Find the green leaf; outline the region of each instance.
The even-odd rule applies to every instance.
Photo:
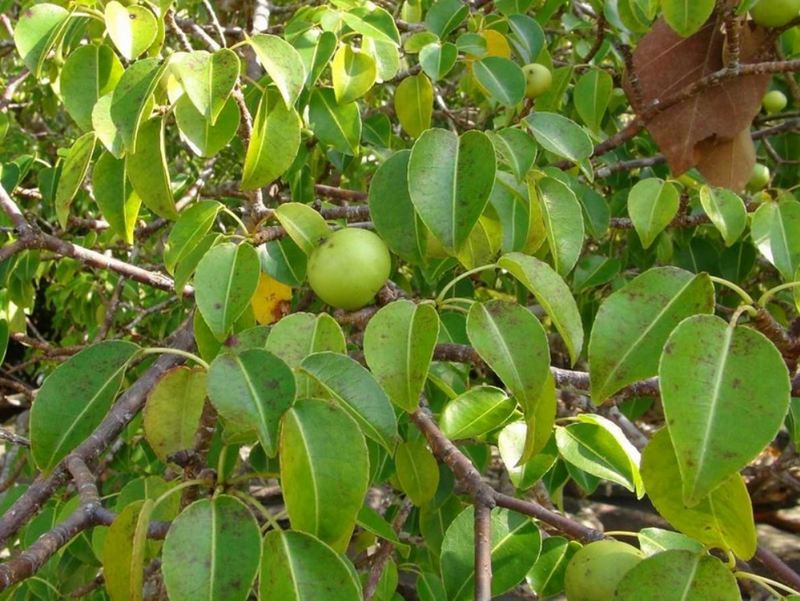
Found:
[[[793,200],[784,200],[780,202],[766,202],[758,208],[752,218],[751,231],[753,240],[760,253],[773,265],[777,268],[786,281],[792,281],[797,270],[800,265],[800,202]]]
[[[246,190],[258,188],[267,185],[285,173],[295,160],[300,146],[302,121],[294,108],[285,106],[274,99],[268,94],[263,94],[255,117],[252,136],[245,157],[242,180],[242,188]]]
[[[400,82],[395,91],[394,106],[400,124],[407,134],[413,138],[417,138],[430,127],[433,108],[434,91],[431,82],[425,74],[421,73],[407,77]]]
[[[377,68],[374,59],[367,53],[353,47],[348,44],[343,44],[335,54],[331,63],[332,82],[337,104],[343,104],[352,102],[365,95],[373,86],[377,77]]]
[[[112,123],[116,127],[125,147],[130,152],[134,152],[138,149],[137,140],[141,125],[149,116],[154,104],[153,95],[167,69],[168,61],[160,62],[155,57],[136,61],[126,69],[113,91],[110,108],[110,115]],[[145,147],[153,140],[143,142]]]
[[[528,172],[532,167],[537,155],[537,145],[529,133],[517,128],[506,128],[490,134],[490,138],[493,143],[499,159],[510,167],[511,171],[519,182],[523,182]],[[499,176],[503,172],[497,172]]]
[[[704,551],[704,546],[698,542],[682,534],[669,530],[653,527],[641,529],[637,535],[638,542],[642,551],[648,555],[654,555],[666,550],[682,549],[698,553]]]
[[[126,160],[115,158],[111,153],[104,151],[93,167],[92,174],[92,185],[95,199],[102,214],[109,223],[111,230],[128,244],[133,244],[134,238],[134,231],[141,204],[141,200],[126,177]]]
[[[285,103],[287,109],[292,107],[303,89],[306,78],[306,71],[302,60],[297,50],[287,42],[278,36],[267,34],[257,34],[248,40],[254,51],[258,60],[276,85]]]
[[[280,473],[284,499],[292,527],[316,536],[339,552],[343,552],[349,541],[368,486],[369,466],[368,452],[365,440],[356,422],[334,404],[316,400],[299,400],[284,416],[280,437]],[[340,461],[345,456],[348,461]]]
[[[516,488],[522,491],[529,489],[555,464],[558,458],[558,453],[553,435],[546,440],[541,449],[532,457],[525,461],[524,455],[526,451],[527,433],[527,427],[525,421],[519,420],[509,424],[498,434],[498,449],[511,481]]]
[[[407,178],[410,150],[401,150],[391,156],[375,171],[369,186],[369,206],[370,216],[379,235],[393,252],[409,263],[422,264],[425,258],[426,238],[425,228],[415,211],[408,191]]]
[[[741,597],[737,581],[730,569],[718,559],[707,554],[682,550],[669,550],[641,561],[625,574],[616,589],[615,599],[622,601],[638,601],[644,598],[654,601],[707,601],[711,599],[718,601],[740,601]]]
[[[7,319],[0,319],[0,366],[3,363],[7,350],[9,339],[9,325]]]
[[[30,430],[32,454],[37,466],[44,471],[50,471],[62,459],[89,436],[106,415],[120,388],[126,367],[140,348],[135,344],[123,341],[106,341],[88,347],[58,366],[44,381],[31,411]]]
[[[400,443],[396,450],[394,458],[395,459],[396,475],[402,489],[416,506],[422,506],[432,499],[436,493],[439,482],[439,469],[436,460],[424,442],[420,440]]]
[[[234,99],[230,98],[222,110],[214,124],[207,120],[195,107],[186,95],[182,95],[178,100],[175,106],[175,118],[182,138],[194,153],[202,157],[210,157],[215,155],[225,148],[236,134],[240,123],[240,108]]]
[[[14,41],[17,51],[28,69],[32,72],[36,79],[40,76],[43,63],[47,56],[63,35],[64,30],[68,22],[70,14],[67,10],[60,6],[48,3],[31,4],[21,13],[14,30]]]
[[[509,59],[497,56],[488,56],[479,61],[475,61],[472,66],[474,75],[479,83],[488,91],[491,98],[504,105],[513,106],[521,102],[525,94],[525,77],[520,67]]]
[[[224,241],[223,235],[218,233],[209,233],[197,241],[197,243],[188,248],[187,252],[181,257],[175,268],[174,280],[175,290],[182,290],[193,275],[197,266],[202,258],[209,250],[220,242]]]
[[[394,19],[391,14],[381,7],[374,6],[370,9],[363,7],[357,7],[339,14],[343,21],[356,32],[364,36],[395,45],[399,45],[401,41],[399,32]]]
[[[268,457],[276,456],[280,419],[293,403],[296,390],[294,376],[288,365],[278,357],[263,349],[250,349],[237,354],[221,354],[211,364],[208,375],[208,396],[215,408],[225,420],[246,429],[256,430],[261,446]]]
[[[178,263],[188,256],[206,236],[210,230],[223,206],[220,202],[211,200],[204,200],[195,203],[182,210],[170,232],[164,250],[164,265],[169,273],[174,274]]]
[[[458,261],[467,269],[474,269],[491,263],[500,250],[502,242],[502,235],[500,222],[485,215],[482,215],[464,243],[456,254]]]
[[[63,163],[55,197],[55,206],[59,224],[65,229],[68,219],[71,202],[77,193],[87,174],[96,143],[97,138],[93,132],[89,132],[77,139],[70,148]]]
[[[362,597],[361,588],[354,569],[347,559],[313,536],[300,532],[272,530],[265,536],[263,545],[260,584],[260,599],[297,599],[301,600],[324,599],[328,601],[360,601]]]
[[[275,210],[275,215],[293,241],[308,255],[332,232],[320,213],[309,206],[301,203],[290,202],[279,205]]]
[[[356,103],[337,105],[333,90],[329,88],[317,88],[312,92],[308,110],[310,126],[321,142],[347,155],[356,155],[361,137],[361,119],[359,109]]]
[[[509,39],[515,51],[521,58],[524,64],[535,62],[539,56],[545,44],[545,34],[538,22],[531,17],[525,14],[516,14],[508,16],[508,23],[510,31]]]
[[[674,185],[657,178],[648,178],[637,183],[631,190],[628,197],[628,212],[644,248],[649,248],[660,234],[670,223],[677,214],[680,204],[680,194]]]
[[[560,114],[536,111],[525,119],[534,136],[542,147],[558,156],[577,163],[590,157],[594,150],[594,146],[591,139],[582,128],[574,122]]]
[[[541,547],[541,536],[534,522],[527,517],[509,510],[496,508],[491,511],[491,530],[492,596],[498,596],[520,583],[538,558]],[[449,601],[461,601],[473,598],[475,569],[474,552],[475,535],[474,530],[474,509],[470,506],[459,514],[448,528],[442,545],[441,558],[441,572]]]
[[[199,500],[187,507],[173,520],[164,543],[161,569],[169,598],[184,601],[201,601],[221,599],[233,601],[246,601],[261,560],[261,539],[259,526],[252,514],[244,504],[236,498],[224,494]]]
[[[142,124],[138,136],[139,143],[136,152],[129,151],[126,158],[127,175],[136,192],[145,206],[158,216],[172,220],[178,217],[170,181],[170,177],[166,154],[164,125],[163,118],[154,118]]]
[[[747,210],[743,201],[740,196],[729,190],[721,188],[712,188],[708,186],[703,186],[700,191],[700,201],[705,212],[722,235],[726,245],[730,247],[738,240],[745,230],[747,225]]]
[[[603,69],[593,68],[582,75],[575,85],[573,95],[575,108],[578,114],[593,132],[599,132],[610,101],[614,85],[611,75]]]
[[[372,374],[349,356],[332,352],[318,352],[310,355],[302,361],[300,370],[314,379],[334,398],[340,407],[353,417],[367,437],[380,444],[392,453],[398,438],[396,417],[390,401]]]
[[[439,318],[433,306],[428,304],[418,305],[410,301],[399,300],[382,307],[368,322],[364,335],[363,346],[366,362],[378,382],[395,405],[410,413],[418,407],[420,394],[426,381],[439,331]]]
[[[443,38],[456,29],[469,14],[469,10],[467,6],[459,0],[436,0],[426,14],[425,21],[426,28],[441,38]]]
[[[111,0],[105,7],[104,14],[106,30],[111,40],[125,59],[132,61],[148,49],[156,39],[158,31],[158,24],[156,18],[150,10],[141,5],[135,5],[126,6],[115,0]]]
[[[105,587],[112,601],[141,601],[144,576],[143,553],[146,541],[147,528],[153,506],[152,499],[128,504],[117,516],[106,533],[103,549],[103,565],[105,577]]]
[[[599,405],[628,384],[657,374],[659,358],[670,333],[683,319],[699,313],[711,313],[714,307],[714,288],[707,274],[694,275],[674,267],[650,269],[607,298],[602,304],[596,315],[588,350],[593,403]]]
[[[193,449],[206,395],[206,373],[204,369],[181,366],[170,370],[161,377],[148,395],[143,414],[143,425],[145,437],[156,454],[162,461],[166,461],[168,457],[181,450]]]
[[[685,320],[673,331],[664,348],[659,368],[661,395],[664,411],[682,476],[684,501],[691,506],[758,456],[765,446],[773,440],[781,427],[789,407],[791,384],[788,371],[780,353],[764,335],[750,328],[736,327],[713,315],[698,315]]]
[[[338,41],[336,35],[330,31],[322,32],[312,29],[292,40],[292,44],[300,55],[306,68],[307,75],[305,85],[311,87],[315,85],[322,72],[328,65],[336,49]]]
[[[457,440],[479,437],[497,428],[505,422],[513,414],[516,404],[513,399],[509,398],[503,390],[492,386],[481,385],[473,387],[446,404],[440,418],[440,427],[443,433],[450,439]]]
[[[447,250],[456,251],[464,244],[487,204],[495,178],[496,164],[493,147],[487,135],[475,130],[468,131],[459,138],[455,133],[441,129],[431,129],[423,133],[414,144],[409,161],[408,182],[411,199],[418,213],[428,228]]]
[[[574,299],[563,279],[547,264],[535,258],[518,253],[509,253],[500,258],[497,266],[506,270],[526,287],[536,297],[537,301],[546,311],[564,340],[573,363],[577,361],[582,349],[584,336],[582,322]]]
[[[503,238],[501,245],[504,252],[525,251],[531,252],[538,238],[543,238],[542,232],[543,228],[538,205],[533,207],[529,198],[527,186],[520,184],[511,174],[498,170],[490,199],[491,204],[501,225]]]
[[[423,72],[433,81],[439,81],[449,73],[455,65],[458,57],[458,49],[455,44],[448,42],[442,43],[438,41],[426,45],[419,50],[419,62]]]
[[[99,139],[110,153],[116,158],[123,158],[125,150],[124,142],[121,134],[111,118],[111,105],[113,101],[113,91],[101,97],[100,97],[94,105],[91,115],[92,123],[92,128]]]
[[[701,501],[692,507],[685,505],[682,496],[682,481],[678,463],[668,431],[665,427],[654,435],[642,455],[641,473],[648,496],[660,515],[683,533],[706,545],[731,550],[744,561],[750,559],[756,551],[757,539],[750,498],[743,479],[737,473],[731,476]]]
[[[564,276],[570,272],[577,262],[582,251],[585,233],[582,208],[573,191],[563,183],[553,178],[545,177],[538,182],[536,195],[539,201],[549,248],[556,270],[560,275]]]
[[[203,256],[197,267],[195,278],[196,300],[198,309],[213,334],[220,340],[224,340],[236,320],[249,305],[251,299],[257,288],[260,269],[258,256],[253,247],[246,243],[238,245],[227,242],[214,247]]]
[[[236,53],[230,49],[224,48],[213,53],[198,51],[173,55],[171,63],[173,71],[180,81],[188,99],[203,119],[213,125],[228,103],[231,94],[239,78],[240,62]]]
[[[567,565],[576,552],[580,549],[580,544],[556,535],[543,539],[541,553],[533,567],[527,574],[526,579],[532,590],[544,599],[563,592]]]
[[[124,71],[122,64],[109,46],[89,44],[78,48],[68,56],[63,66],[59,80],[61,96],[67,111],[82,130],[87,131],[93,130],[92,113],[95,105],[101,97],[113,91]]]
[[[357,525],[367,531],[394,544],[400,550],[409,550],[408,545],[402,543],[397,534],[389,523],[378,512],[367,505],[363,505],[360,510],[357,519]]]
[[[714,0],[693,0],[691,3],[684,0],[662,0],[662,9],[665,20],[673,30],[683,37],[688,37],[700,30],[710,17],[714,9],[715,4]]]

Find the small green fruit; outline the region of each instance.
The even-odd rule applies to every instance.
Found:
[[[523,66],[523,70],[526,80],[526,88],[525,93],[528,98],[536,98],[546,92],[552,86],[552,75],[549,69],[543,65],[534,63]]]
[[[800,0],[761,0],[751,9],[750,13],[755,23],[764,27],[781,27],[787,24],[800,14]]]
[[[638,549],[628,544],[613,540],[602,540],[585,546],[574,555],[567,567],[565,578],[565,592],[568,601],[611,601],[614,597],[615,589],[626,573],[641,561],[646,556]]]
[[[332,234],[312,252],[308,262],[307,272],[309,283],[314,292],[326,303],[334,307],[349,310],[358,309],[370,303],[389,277],[391,266],[391,258],[388,250],[381,238],[371,231],[357,228],[345,228]]]
[[[757,162],[752,171],[751,178],[747,184],[747,189],[752,192],[756,192],[762,190],[769,182],[771,178],[770,170],[767,166]]]
[[[788,100],[785,94],[779,90],[774,90],[767,93],[762,100],[762,104],[765,110],[769,114],[773,114],[778,113],[784,109],[788,105]]]

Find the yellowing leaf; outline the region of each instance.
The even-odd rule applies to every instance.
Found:
[[[287,314],[292,296],[292,291],[290,287],[261,272],[256,292],[251,302],[256,320],[260,325],[268,325],[278,321]]]
[[[486,41],[486,56],[496,56],[506,58],[511,58],[511,50],[509,42],[504,35],[497,31],[489,29],[480,32],[480,34]]]

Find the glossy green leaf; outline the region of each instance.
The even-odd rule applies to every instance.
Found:
[[[149,118],[153,105],[153,95],[167,69],[168,61],[161,62],[155,58],[149,58],[136,61],[127,68],[123,74],[113,92],[110,108],[110,116],[113,124],[117,129],[126,149],[130,152],[134,152],[138,149],[137,142],[141,124]],[[152,140],[147,140],[142,143],[145,147],[152,143]]]
[[[432,129],[423,133],[414,144],[409,161],[408,176],[409,191],[413,204],[425,224],[446,249],[456,251],[463,245],[479,218],[488,202],[495,176],[496,164],[493,147],[487,135],[474,130],[466,132],[459,138],[455,133],[441,129]]]
[[[143,425],[145,437],[157,456],[163,461],[178,451],[193,449],[206,395],[206,370],[179,366],[165,373],[151,390],[147,398],[143,414]]]
[[[152,499],[132,503],[126,506],[114,520],[105,537],[103,549],[103,563],[105,578],[105,587],[112,601],[141,601],[143,597],[142,592],[144,577],[143,552],[146,540],[147,528],[153,505]]]
[[[517,128],[505,128],[493,133],[490,137],[495,147],[498,158],[510,168],[519,183],[524,181],[527,174],[536,159],[538,149],[535,140],[526,132]]]
[[[62,7],[51,3],[40,3],[28,6],[25,11],[21,12],[19,19],[14,29],[14,41],[17,51],[25,64],[35,77],[39,78],[44,60],[52,49],[59,41],[68,22],[70,13]]]
[[[249,305],[251,299],[257,288],[260,269],[258,256],[253,247],[246,243],[238,245],[227,242],[214,247],[203,256],[196,269],[195,282],[197,307],[211,331],[218,339],[223,340],[229,332],[235,321]]]
[[[415,211],[408,190],[407,179],[410,150],[401,150],[389,157],[375,172],[370,182],[369,191],[369,204],[370,216],[379,235],[393,252],[411,264],[420,264],[425,260],[426,232],[424,226]]]
[[[385,447],[391,454],[398,439],[397,428],[397,421],[391,402],[371,373],[350,357],[332,352],[317,352],[304,359],[301,364],[300,370],[311,377],[326,389],[342,409],[354,418],[365,435]]]
[[[300,133],[302,124],[299,116],[293,107],[287,107],[271,98],[269,94],[263,94],[254,122],[253,132],[245,157],[242,180],[242,188],[248,190],[265,186],[285,173],[295,160],[299,149],[301,137]]]
[[[197,241],[197,243],[187,248],[187,252],[181,256],[175,268],[174,278],[175,290],[182,290],[192,277],[200,261],[211,248],[224,241],[223,235],[218,233],[209,233]]]
[[[134,240],[134,231],[141,204],[141,200],[127,179],[126,160],[116,158],[108,152],[104,151],[93,167],[92,174],[92,185],[95,199],[102,214],[108,222],[112,230],[128,244],[132,244]]]
[[[707,496],[691,508],[685,504],[682,497],[682,481],[678,463],[668,432],[665,427],[653,436],[642,454],[641,473],[648,496],[660,515],[683,533],[706,545],[731,550],[742,559],[749,560],[755,552],[757,543],[753,512],[749,495],[743,479],[737,473],[731,476]]]
[[[200,50],[176,55],[171,62],[173,71],[180,81],[188,99],[204,120],[214,125],[228,102],[239,76],[240,62],[236,53],[230,49],[224,48],[212,53]]]
[[[730,190],[703,186],[700,191],[700,199],[703,209],[722,236],[727,246],[731,246],[741,237],[747,225],[747,210],[741,197]]]
[[[248,597],[261,560],[261,538],[258,524],[252,514],[242,502],[232,496],[221,495],[193,502],[173,520],[165,540],[161,569],[169,598],[178,601],[201,601],[221,599],[233,601],[245,601]]]
[[[475,62],[472,66],[474,75],[478,81],[489,94],[492,99],[504,105],[513,106],[521,102],[525,94],[525,77],[520,67],[509,59],[497,56],[489,56]]]
[[[543,540],[541,553],[533,567],[527,574],[526,579],[532,590],[537,593],[540,597],[545,598],[553,596],[563,592],[564,586],[564,580],[568,563],[581,546],[577,542],[558,536],[551,536]]]
[[[535,296],[537,301],[546,311],[564,340],[573,363],[577,360],[582,350],[584,337],[582,322],[575,301],[563,279],[547,264],[535,258],[518,253],[509,253],[500,258],[497,266],[506,270],[526,287]]]
[[[369,466],[368,452],[365,440],[356,422],[334,404],[317,400],[300,400],[285,414],[280,435],[280,473],[284,499],[292,527],[316,536],[339,552],[344,551],[350,538],[368,486]],[[340,457],[348,457],[346,462],[341,461]]]
[[[680,194],[674,185],[657,178],[649,178],[640,181],[631,189],[628,199],[628,212],[644,248],[649,248],[660,234],[670,223],[677,214],[680,204]]]
[[[492,595],[497,596],[509,590],[521,582],[537,560],[541,547],[541,536],[535,524],[530,518],[506,509],[494,508],[491,513],[491,527]],[[473,598],[475,569],[474,554],[474,509],[470,506],[458,515],[448,528],[442,545],[441,558],[441,570],[449,601],[461,601]]]
[[[614,85],[611,75],[603,69],[594,68],[583,74],[578,80],[575,86],[573,95],[575,108],[578,114],[594,133],[599,131],[610,101]]]
[[[111,113],[111,107],[113,100],[113,91],[97,99],[91,112],[92,127],[98,138],[109,152],[117,159],[124,157],[125,148],[123,139],[119,130],[112,120]]]
[[[501,224],[496,220],[484,215],[482,215],[455,256],[465,269],[474,269],[491,263],[500,251],[502,240]]]
[[[236,135],[240,122],[240,109],[235,100],[231,98],[224,106],[215,123],[211,124],[195,107],[186,95],[182,95],[175,105],[175,117],[181,136],[186,142],[194,153],[202,157],[210,157],[215,155],[225,148]]]
[[[352,102],[365,95],[373,86],[377,77],[377,67],[374,59],[367,53],[353,47],[348,44],[343,44],[333,57],[331,64],[332,83],[337,104],[343,104]]]
[[[166,153],[164,123],[162,119],[154,118],[142,124],[138,136],[139,143],[136,151],[127,153],[126,164],[127,175],[133,187],[145,206],[157,215],[166,219],[177,219],[177,211],[171,185]]]
[[[88,347],[61,364],[46,378],[39,391],[30,415],[30,431],[32,454],[37,466],[44,471],[49,471],[72,450],[87,438],[105,416],[120,388],[126,367],[140,348],[135,344],[123,341],[106,341]]]
[[[135,4],[128,6],[114,0],[105,5],[104,15],[106,30],[111,40],[125,59],[129,61],[133,60],[147,50],[155,40],[158,32],[158,26],[156,18],[152,12],[144,6]]]
[[[354,103],[338,105],[335,100],[334,90],[327,88],[317,88],[312,93],[308,110],[310,124],[312,129],[321,142],[347,155],[356,155],[360,140],[362,124],[358,106]]]
[[[577,163],[591,156],[594,146],[590,137],[583,129],[574,122],[560,114],[536,111],[524,119],[534,136],[542,147],[558,156]]]
[[[637,534],[638,542],[641,550],[648,555],[654,555],[666,550],[674,550],[678,549],[691,551],[697,553],[703,552],[704,548],[702,544],[680,533],[670,530],[653,527],[641,529]]]
[[[354,569],[347,559],[313,536],[300,532],[272,530],[265,536],[263,545],[260,584],[260,599],[284,599],[340,601],[360,601],[362,596],[360,583],[356,577]]]
[[[545,35],[540,24],[530,16],[523,14],[513,14],[508,17],[509,33],[509,40],[515,51],[521,58],[524,64],[535,62],[546,42]],[[519,11],[522,13],[526,11]]]
[[[338,41],[336,35],[330,31],[319,32],[318,30],[312,29],[290,41],[301,57],[306,68],[307,76],[305,84],[312,87],[319,78],[322,72],[328,65],[336,49]]]
[[[698,315],[683,321],[672,333],[665,346],[659,367],[662,404],[682,476],[684,500],[691,506],[758,456],[777,434],[788,411],[791,387],[789,374],[780,352],[764,335],[750,328],[732,326],[720,318],[710,315]],[[747,374],[759,374],[749,378]]]
[[[408,135],[413,138],[417,138],[430,127],[433,108],[434,92],[432,84],[425,74],[420,73],[406,78],[396,87],[394,99],[394,106],[399,122]]]
[[[376,6],[369,7],[357,7],[341,13],[341,18],[350,28],[364,36],[396,45],[400,45],[400,35],[392,15],[383,8]]]
[[[66,227],[69,215],[69,209],[72,201],[80,188],[87,174],[96,143],[97,138],[93,132],[89,132],[76,140],[70,148],[63,163],[55,196],[55,207],[59,223],[62,228]]]
[[[324,219],[319,212],[309,206],[299,203],[292,202],[282,204],[275,209],[275,215],[290,237],[309,256],[320,242],[330,235],[331,231]]]
[[[77,48],[67,58],[62,68],[60,79],[60,91],[66,110],[83,131],[93,130],[92,113],[95,105],[101,97],[113,91],[124,71],[122,64],[109,46],[92,44]]]
[[[644,596],[655,601],[706,601],[712,599],[716,601],[740,601],[741,595],[737,581],[730,569],[717,558],[703,553],[680,550],[670,550],[647,559],[632,568],[618,584],[615,598],[621,601],[632,601],[640,599]]]
[[[546,234],[549,249],[557,272],[563,276],[569,273],[575,265],[582,251],[585,233],[582,208],[573,191],[563,183],[553,178],[543,178],[538,182],[536,195],[538,199]]]
[[[524,421],[520,420],[511,423],[504,427],[498,435],[498,450],[513,485],[520,490],[526,490],[532,487],[555,463],[558,458],[558,452],[552,435],[537,453],[529,459],[524,460],[524,455],[526,451],[527,433],[528,429]]]
[[[533,205],[529,198],[527,186],[518,182],[512,174],[502,171],[498,171],[490,199],[491,204],[501,225],[502,231],[502,240],[501,247],[504,252],[531,252],[535,246],[540,246],[544,238],[543,226],[538,205]]]
[[[296,389],[294,376],[288,365],[278,357],[263,349],[250,349],[237,354],[221,354],[212,362],[208,375],[208,396],[215,408],[224,419],[243,428],[256,430],[262,448],[270,458],[277,453],[279,427],[281,418],[294,402]]]
[[[784,200],[780,202],[767,202],[761,205],[753,215],[751,229],[753,241],[761,254],[773,265],[777,268],[786,281],[792,281],[797,270],[800,265],[800,202],[793,200]]]
[[[427,45],[420,49],[419,54],[419,63],[424,73],[433,81],[438,81],[450,72],[455,65],[458,57],[458,50],[455,44],[448,42],[442,43],[438,41]]]
[[[405,442],[398,445],[394,457],[395,461],[396,475],[402,489],[416,506],[424,505],[434,497],[439,483],[439,469],[436,460],[423,441],[418,441]]]
[[[384,306],[371,318],[364,333],[363,347],[366,361],[375,378],[395,405],[408,412],[414,412],[419,404],[419,397],[425,383],[439,331],[439,317],[432,305],[418,305],[410,301],[400,300]]]
[[[661,4],[664,18],[671,28],[676,32],[683,37],[688,37],[697,32],[707,21],[713,12],[715,5],[714,0],[693,0],[691,3],[684,0],[662,0]]]
[[[164,265],[169,273],[174,274],[177,264],[191,253],[209,232],[222,208],[222,204],[217,201],[205,200],[193,204],[181,211],[178,218],[171,230],[164,249]]]
[[[459,0],[437,0],[428,10],[425,17],[425,24],[427,28],[441,38],[443,38],[456,29],[460,24],[469,14],[469,9],[464,3]]]
[[[714,288],[708,276],[703,274],[697,276],[674,267],[650,269],[608,297],[600,307],[596,316],[589,345],[589,356],[592,396],[593,401],[599,405],[628,384],[657,374],[661,352],[671,332],[683,319],[699,313],[710,313],[714,306]]]
[[[451,401],[445,406],[440,418],[440,428],[447,437],[453,440],[467,439],[481,436],[495,429],[504,423],[512,414],[516,405],[513,399],[509,398],[503,390],[493,386],[481,385],[471,388]]]
[[[402,552],[409,549],[408,545],[403,544],[389,522],[376,511],[367,505],[363,505],[360,510],[356,522],[358,526],[371,533],[392,543]]]
[[[292,107],[303,89],[306,77],[306,71],[302,60],[297,50],[287,42],[276,35],[264,34],[257,34],[248,40],[254,51],[257,58],[279,90],[287,109]]]

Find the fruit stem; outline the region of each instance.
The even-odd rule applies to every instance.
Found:
[[[737,293],[744,301],[748,305],[753,305],[755,302],[753,298],[744,290],[740,287],[732,282],[715,276],[709,276],[712,282],[724,286]]]
[[[786,283],[771,289],[766,292],[759,298],[758,305],[762,307],[766,307],[771,300],[773,296],[782,291],[787,290],[794,288],[800,287],[800,281]]]
[[[778,598],[782,598],[785,596],[775,589],[780,589],[791,595],[800,595],[800,592],[777,581],[758,575],[746,572],[737,571],[734,572],[734,576],[739,579],[752,581],[760,585],[771,594],[775,595]]]

